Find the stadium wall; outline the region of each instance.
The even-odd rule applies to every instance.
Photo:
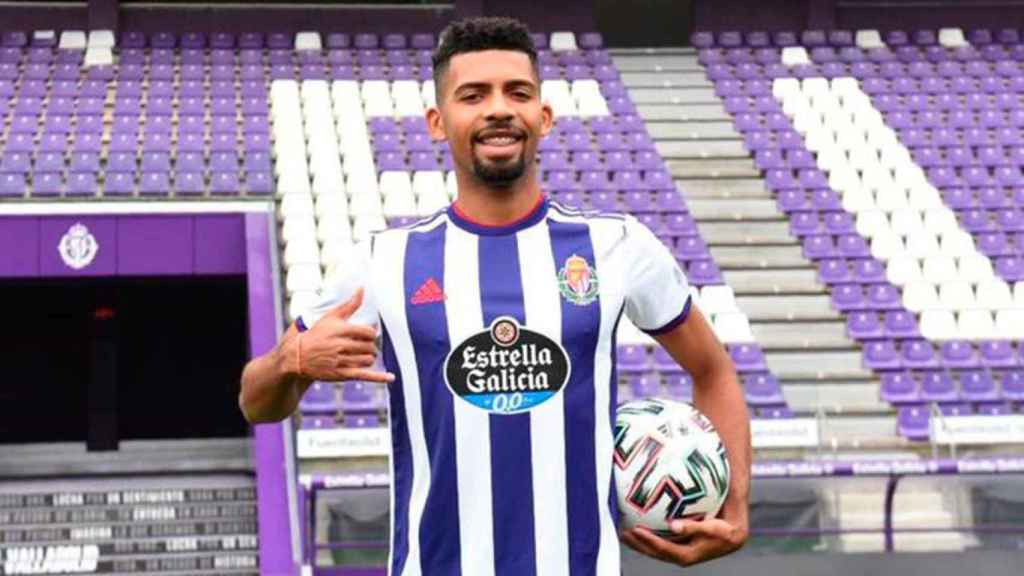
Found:
[[[961,0],[954,2],[937,0],[694,0],[694,29],[715,31],[730,30],[752,30],[857,29],[870,28],[884,31],[894,29],[937,28],[947,26],[966,28],[990,28],[1021,27],[1024,23],[1024,0]]]
[[[307,30],[327,32],[403,33],[438,32],[453,18],[482,15],[504,15],[515,16],[538,30],[558,30],[589,31],[595,29],[594,2],[590,0],[563,0],[556,11],[549,4],[520,2],[515,0],[460,0],[450,3],[405,6],[329,3],[269,3],[247,4],[243,2],[125,2],[114,0],[90,0],[75,2],[22,2],[0,5],[0,19],[8,29],[104,29],[141,31],[148,33],[171,30],[176,32],[247,31],[270,31],[293,32]]]

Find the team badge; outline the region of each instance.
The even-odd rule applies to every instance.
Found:
[[[73,269],[78,270],[86,267],[94,260],[99,248],[97,241],[84,224],[76,223],[63,235],[58,245],[58,251],[65,265]]]
[[[567,258],[563,267],[558,274],[559,289],[563,297],[571,303],[582,306],[588,305],[597,299],[599,287],[599,283],[596,271],[584,258],[574,254]]]

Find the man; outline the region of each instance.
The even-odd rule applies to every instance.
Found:
[[[686,278],[667,249],[631,216],[580,214],[543,198],[535,162],[538,143],[553,126],[552,110],[542,102],[535,51],[526,28],[512,19],[480,17],[449,25],[434,56],[437,107],[426,112],[430,134],[451,147],[460,194],[449,209],[406,228],[378,233],[339,266],[327,283],[320,303],[297,319],[275,349],[249,363],[244,371],[240,406],[251,423],[288,418],[311,381],[367,380],[389,385],[394,506],[390,574],[441,576],[621,574],[611,456],[615,401],[614,336],[621,313],[651,334],[694,378],[695,405],[710,417],[723,438],[732,470],[732,488],[719,519],[676,522],[677,539],[664,539],[641,527],[621,533],[621,540],[642,553],[685,566],[739,549],[746,539],[750,447],[748,413],[731,361],[698,309],[691,306]],[[376,324],[381,325],[385,372],[374,371]]]

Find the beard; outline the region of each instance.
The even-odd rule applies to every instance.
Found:
[[[515,159],[498,164],[488,163],[481,159],[477,154],[473,153],[473,172],[479,179],[489,185],[496,187],[508,187],[524,174],[526,167],[525,156],[524,152],[521,152]]]

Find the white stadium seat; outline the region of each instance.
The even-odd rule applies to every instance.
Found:
[[[321,37],[319,33],[314,31],[299,31],[295,37],[295,51],[320,51],[322,48],[321,41]]]
[[[287,322],[293,322],[299,316],[318,302],[319,297],[317,292],[309,290],[303,290],[292,293],[289,298],[287,311],[288,315]]]
[[[959,313],[958,326],[960,337],[970,340],[990,340],[996,338],[996,329],[992,313],[987,310],[974,309],[963,311]]]
[[[939,285],[939,297],[941,305],[944,309],[948,309],[956,311],[972,309],[977,307],[977,303],[974,291],[970,283],[959,280],[953,280]]]
[[[927,257],[923,261],[922,269],[924,281],[933,284],[940,284],[952,281],[957,278],[957,271],[956,260],[952,257],[944,254]]]
[[[444,173],[440,171],[418,171],[413,174],[412,187],[412,191],[415,196],[420,197],[426,194],[439,194],[447,197],[447,191],[445,185],[445,180]]]
[[[385,230],[387,227],[386,221],[382,215],[362,215],[355,218],[352,229],[353,242],[360,242],[368,239],[371,233],[378,231]]]
[[[948,48],[961,48],[969,45],[961,28],[941,28],[938,33],[938,43],[942,46]]]
[[[385,198],[395,193],[412,197],[413,193],[411,178],[409,172],[403,171],[385,171],[380,174],[379,186],[380,194]]]
[[[956,318],[952,311],[947,310],[929,309],[921,312],[919,327],[922,336],[927,340],[938,341],[952,340],[958,338],[958,331]]]
[[[979,253],[974,254],[961,257],[958,261],[958,274],[960,279],[973,283],[979,283],[991,279],[994,274],[993,268],[990,260],[985,256]]]
[[[318,196],[315,203],[315,214],[319,219],[328,214],[332,214],[340,216],[348,217],[348,199],[343,193],[331,193]]]
[[[574,51],[578,50],[575,34],[570,31],[557,31],[552,33],[550,37],[549,46],[552,52]]]
[[[302,291],[315,291],[319,289],[322,281],[321,268],[319,263],[313,264],[294,265],[286,270],[286,291],[290,294]]]
[[[917,282],[922,280],[922,275],[919,260],[912,257],[906,254],[900,254],[889,259],[886,266],[886,273],[888,281],[897,286],[902,286],[908,283]]]
[[[387,217],[394,217],[417,216],[418,214],[416,199],[411,190],[391,193],[385,197],[383,204],[383,214]]]
[[[708,314],[733,313],[739,313],[740,311],[736,301],[733,289],[727,285],[707,285],[702,288],[699,295],[702,310]]]
[[[115,38],[112,30],[107,29],[89,30],[87,42],[87,48],[98,48],[111,49],[115,47]]]
[[[1020,340],[1024,339],[1024,308],[1015,308],[997,311],[995,318],[995,329],[997,337],[1005,339]]]
[[[937,237],[930,231],[925,229],[921,229],[912,232],[907,236],[906,243],[907,250],[910,255],[916,258],[923,259],[940,253],[939,245]]]
[[[928,309],[940,309],[941,305],[934,285],[927,282],[916,282],[905,285],[903,289],[902,300],[904,307],[913,312],[918,313]]]
[[[66,30],[61,33],[58,45],[58,50],[74,50],[79,51],[87,49],[87,38],[85,32],[80,30]]]
[[[910,209],[900,209],[892,212],[889,216],[891,229],[895,233],[904,236],[924,231],[925,229],[920,213]]]
[[[999,278],[995,278],[979,283],[977,287],[977,306],[994,311],[1015,307],[1012,293],[1009,285],[1003,280]]]
[[[855,36],[855,44],[862,49],[872,49],[883,48],[886,46],[882,39],[878,30],[870,29],[865,29],[863,30],[857,30]]]
[[[742,313],[722,313],[716,315],[713,322],[714,331],[722,342],[728,344],[754,342],[754,337],[750,325],[748,317]]]
[[[973,237],[967,232],[963,230],[957,229],[943,233],[940,243],[940,250],[943,255],[953,258],[959,258],[976,253]]]
[[[316,228],[316,232],[317,240],[323,244],[338,243],[349,244],[352,240],[352,227],[348,215],[331,213],[320,216]]]
[[[891,230],[890,222],[885,213],[879,210],[865,210],[857,213],[855,224],[856,231],[867,239],[869,239],[878,233]]]

